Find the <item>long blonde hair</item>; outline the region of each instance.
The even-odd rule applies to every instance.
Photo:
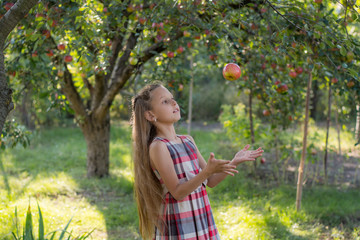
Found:
[[[152,169],[150,163],[149,146],[156,135],[156,127],[145,118],[145,112],[151,109],[151,92],[155,89],[162,86],[160,83],[146,85],[132,100],[132,114],[131,121],[132,127],[133,149],[134,171],[134,191],[137,204],[139,219],[139,227],[141,236],[145,239],[152,238],[155,230],[155,226],[161,229],[159,216],[161,204],[163,200],[162,195],[162,187],[160,182],[157,178]]]

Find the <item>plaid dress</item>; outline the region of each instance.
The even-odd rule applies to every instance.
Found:
[[[203,183],[189,195],[180,201],[176,200],[166,188],[158,172],[154,170],[156,175],[163,186],[164,192],[164,202],[162,206],[162,211],[161,215],[165,223],[162,233],[156,228],[154,240],[158,240],[162,239],[167,240],[219,240],[220,238],[215,224],[206,190],[207,180]],[[153,141],[160,140],[166,144],[174,164],[174,167],[180,182],[181,183],[188,181],[201,171],[196,152],[196,147],[190,139],[185,136],[177,136],[181,139],[182,143],[175,143],[163,138],[157,137]]]

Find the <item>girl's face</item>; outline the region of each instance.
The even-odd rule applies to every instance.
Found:
[[[180,113],[180,109],[177,103],[174,99],[173,95],[169,92],[169,90],[162,86],[160,86],[152,91],[151,94],[151,102],[152,110],[149,111],[153,122],[156,118],[156,122],[171,123],[177,122],[181,117]]]

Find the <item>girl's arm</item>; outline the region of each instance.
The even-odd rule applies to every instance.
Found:
[[[182,200],[197,188],[207,179],[211,176],[216,173],[220,173],[234,175],[232,174],[237,173],[236,166],[228,164],[230,161],[221,160],[217,160],[214,158],[209,160],[208,164],[204,167],[202,171],[193,178],[183,183],[180,183],[176,173],[172,159],[168,150],[166,144],[160,141],[154,141],[150,146],[150,150],[149,150],[151,162],[152,167],[158,171],[165,185],[174,198],[178,200]]]
[[[263,151],[260,147],[256,150],[250,151],[248,150],[250,146],[251,145],[246,145],[242,150],[235,154],[234,158],[229,162],[229,165],[232,165],[236,167],[241,163],[247,161],[255,161],[256,158],[261,156]],[[213,188],[223,180],[225,179],[225,178],[228,174],[223,173],[219,172],[220,173],[211,174],[213,175],[209,176],[207,186]],[[190,138],[196,147],[199,163],[199,164],[202,169],[206,168],[207,164],[206,162],[199,151],[194,140],[191,136],[186,136]],[[208,162],[212,159],[215,159],[213,153],[211,153]]]

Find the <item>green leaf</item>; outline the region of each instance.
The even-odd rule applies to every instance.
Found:
[[[34,240],[33,231],[32,218],[30,205],[29,203],[28,210],[26,216],[25,229],[24,240]]]
[[[345,48],[343,47],[340,48],[340,53],[342,56],[346,56],[347,53]]]
[[[38,203],[39,220],[39,233],[38,238],[39,236],[39,240],[44,240],[44,225],[42,213],[40,207]]]
[[[72,220],[72,218],[71,218],[65,227],[62,231],[61,236],[60,234],[59,240],[62,240],[64,238],[66,231],[70,224]]]

